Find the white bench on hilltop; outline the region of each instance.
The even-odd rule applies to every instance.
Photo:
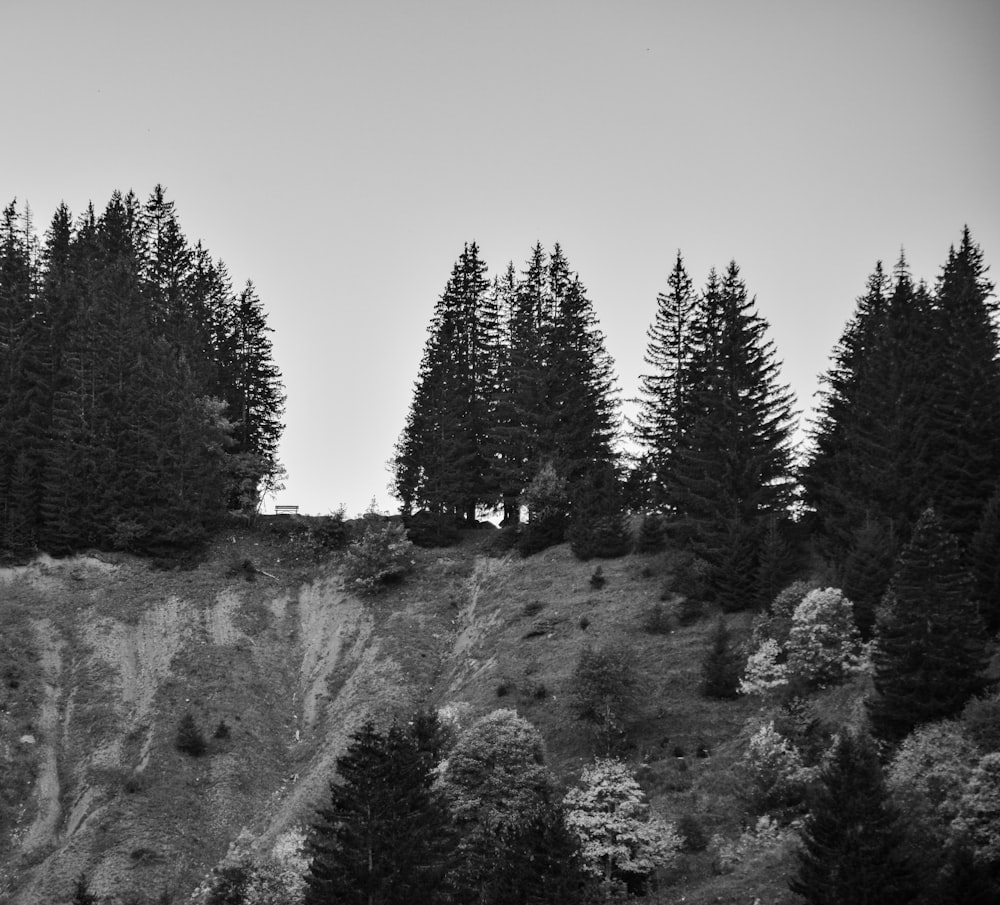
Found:
[[[274,515],[294,515],[298,514],[298,505],[276,505],[274,511]]]

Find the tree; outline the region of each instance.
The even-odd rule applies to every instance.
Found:
[[[76,880],[74,886],[74,893],[72,901],[72,905],[97,905],[98,901],[98,897],[91,891],[87,877],[81,873]]]
[[[236,470],[244,477],[242,485],[234,487],[230,502],[231,508],[254,514],[257,510],[268,481],[273,480],[282,470],[277,458],[278,445],[284,426],[281,420],[286,399],[280,373],[273,359],[272,343],[268,335],[273,330],[268,326],[262,304],[252,283],[248,281],[235,301],[232,313],[233,334],[231,342],[232,360],[228,366],[233,382],[226,387],[231,416],[236,425],[233,436],[235,442],[231,454],[243,462]]]
[[[207,750],[207,745],[203,733],[199,729],[191,712],[186,712],[182,718],[178,726],[175,741],[175,748],[193,757],[201,757]]]
[[[636,436],[644,450],[644,463],[649,472],[648,504],[660,510],[669,506],[668,489],[672,483],[672,463],[681,439],[689,428],[685,418],[691,414],[689,398],[693,388],[690,384],[694,348],[692,335],[697,309],[697,299],[679,250],[674,266],[667,280],[668,291],[657,295],[654,320],[647,331],[648,343],[644,359],[652,373],[640,375],[640,406],[634,427]]]
[[[702,691],[708,697],[720,699],[734,698],[738,696],[742,659],[738,650],[733,646],[724,617],[720,616],[711,635],[709,648],[702,662]]]
[[[474,523],[478,506],[495,507],[500,494],[492,435],[499,355],[499,312],[476,243],[466,244],[436,305],[406,424],[398,443],[394,463],[396,492],[407,511],[417,506]]]
[[[582,650],[572,677],[572,699],[578,718],[590,722],[595,728],[603,748],[607,754],[627,733],[628,723],[636,710],[638,682],[631,660],[623,650],[609,646],[597,649],[587,646]]]
[[[971,576],[963,569],[957,540],[945,530],[934,509],[927,509],[921,517],[908,544],[901,553],[882,616],[877,624],[873,657],[875,696],[867,703],[875,734],[889,742],[898,742],[917,725],[957,714],[968,700],[985,687],[984,670],[987,664],[983,625],[972,599],[973,592]]]
[[[1000,558],[996,555],[1000,546],[1000,481],[984,508],[979,526],[970,541],[967,553],[967,559],[975,581],[975,596],[988,631],[992,634],[1000,630]]]
[[[446,807],[432,785],[432,763],[412,735],[397,725],[382,733],[370,721],[355,732],[346,752],[337,761],[338,783],[331,783],[330,803],[319,810],[305,847],[310,865],[306,878],[305,905],[335,902],[347,905],[387,905],[441,901],[454,844]]]
[[[764,338],[768,324],[755,313],[736,264],[732,261],[721,281],[713,271],[700,301],[693,333],[694,348],[688,367],[690,412],[683,415],[690,427],[679,439],[669,490],[670,499],[678,510],[678,532],[695,554],[709,563],[709,589],[726,610],[742,609],[757,601],[756,581],[762,543],[770,520],[783,517],[791,497],[791,393],[778,384],[778,368],[772,344]]]
[[[567,824],[580,838],[585,869],[593,876],[608,881],[616,879],[641,889],[650,875],[656,870],[672,863],[681,847],[681,840],[674,827],[655,815],[651,815],[644,794],[626,764],[616,759],[602,759],[585,768],[581,776],[581,786],[569,791],[564,799]]]
[[[789,885],[811,905],[904,905],[913,902],[917,891],[914,871],[903,855],[904,831],[886,790],[876,752],[868,739],[845,731],[838,735],[811,800],[809,813],[802,828],[797,870]]]
[[[814,687],[821,687],[841,681],[851,674],[860,671],[861,646],[860,636],[854,623],[852,604],[838,588],[812,589],[796,607],[792,616],[792,623],[786,647],[789,671],[796,678]]]

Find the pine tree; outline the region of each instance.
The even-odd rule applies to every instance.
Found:
[[[650,473],[648,504],[661,510],[668,504],[667,489],[671,484],[671,464],[681,438],[688,428],[684,416],[691,413],[688,401],[690,393],[691,363],[694,350],[692,333],[697,309],[697,300],[692,281],[685,268],[679,250],[674,266],[667,280],[668,291],[657,295],[657,308],[653,322],[647,330],[648,344],[644,359],[652,372],[640,376],[640,406],[635,425],[635,435],[644,448],[644,461]]]
[[[974,589],[970,575],[963,569],[957,540],[945,530],[934,510],[928,508],[920,518],[909,544],[902,550],[881,617],[876,628],[874,662],[875,696],[867,703],[876,735],[891,742],[898,742],[919,724],[956,715],[967,701],[985,687],[984,670],[988,662],[984,646],[984,627],[972,598]]]
[[[875,522],[869,521],[856,530],[843,567],[841,584],[845,595],[853,602],[855,622],[863,639],[870,640],[874,631],[877,610],[891,579],[895,562],[895,539],[891,533]]]
[[[754,312],[736,263],[732,262],[721,281],[713,271],[701,299],[693,336],[695,348],[690,363],[689,429],[679,439],[669,496],[678,511],[680,535],[710,567],[709,580],[714,597],[728,610],[741,609],[756,602],[755,576],[767,524],[784,515],[791,497],[791,393],[778,384],[778,368],[772,344],[765,338],[767,323]]]
[[[870,741],[845,731],[838,736],[810,803],[810,810],[802,829],[797,871],[789,887],[812,905],[910,905],[917,893],[915,873],[903,856],[904,832],[886,789],[877,755]]]
[[[395,725],[383,734],[369,721],[354,734],[345,754],[336,761],[340,782],[331,784],[331,801],[319,811],[307,844],[310,865],[306,880],[305,905],[320,905],[333,901],[347,905],[407,905],[414,902],[443,902],[445,878],[452,856],[453,840],[446,808],[431,787],[433,765],[412,734]]]

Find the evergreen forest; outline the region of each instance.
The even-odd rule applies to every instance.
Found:
[[[284,393],[279,369],[273,359],[265,308],[250,280],[237,292],[225,267],[200,241],[192,244],[183,233],[173,204],[158,185],[144,204],[132,193],[115,192],[99,215],[92,204],[76,218],[61,204],[39,241],[29,206],[7,205],[0,226],[0,548],[16,554],[40,550],[60,554],[91,547],[174,557],[199,546],[229,512],[255,513],[263,493],[281,478],[277,452],[283,426]]]

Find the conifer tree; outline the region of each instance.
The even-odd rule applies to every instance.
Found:
[[[919,520],[909,544],[903,549],[887,596],[886,606],[876,627],[874,662],[875,695],[867,704],[876,736],[896,743],[919,724],[956,715],[969,699],[985,687],[984,670],[988,661],[984,646],[984,627],[974,602],[971,576],[963,569],[957,539],[946,531],[934,509],[927,509]]]
[[[417,505],[438,514],[474,522],[477,506],[495,506],[499,497],[492,433],[499,351],[498,314],[477,244],[467,243],[435,308],[409,414],[395,454],[395,488],[407,511]]]
[[[710,647],[702,663],[702,691],[708,697],[720,699],[730,699],[738,696],[740,676],[743,664],[743,658],[737,648],[733,645],[724,618],[720,616],[710,637]]]
[[[412,735],[396,724],[383,734],[369,721],[354,734],[345,754],[337,760],[339,782],[331,784],[330,804],[320,809],[306,846],[311,863],[306,878],[305,905],[325,905],[331,901],[348,905],[409,905],[414,902],[444,902],[445,878],[452,857],[453,839],[445,806],[431,786],[433,765]]]
[[[689,403],[694,322],[697,310],[697,297],[679,251],[674,266],[667,280],[668,292],[657,294],[655,318],[647,331],[648,343],[644,359],[652,371],[640,377],[640,406],[635,426],[636,437],[644,448],[644,463],[650,473],[649,502],[654,508],[661,509],[668,505],[667,489],[671,484],[671,462],[687,426],[684,416],[691,414]]]
[[[870,741],[845,731],[837,737],[810,803],[810,810],[802,829],[797,871],[789,886],[810,905],[907,905],[915,900],[917,889],[914,869],[906,862],[903,852],[904,832],[886,789],[877,755]]]
[[[688,368],[692,389],[688,402],[691,412],[683,414],[690,426],[679,440],[668,493],[678,512],[680,537],[710,566],[709,580],[712,591],[723,607],[732,610],[752,605],[758,599],[755,577],[759,564],[761,547],[769,521],[783,517],[791,497],[791,391],[778,384],[778,368],[772,344],[765,337],[767,323],[754,312],[754,302],[749,299],[737,265],[732,261],[721,281],[713,270],[701,299],[693,337],[695,346]]]
[[[1000,482],[984,508],[978,528],[970,541],[967,557],[975,582],[975,596],[988,631],[993,634],[1000,630],[1000,539]]]

